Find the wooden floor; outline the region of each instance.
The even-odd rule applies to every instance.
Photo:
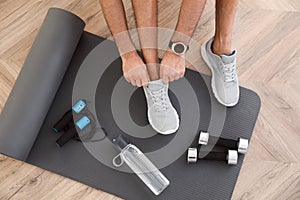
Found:
[[[241,85],[255,91],[261,96],[262,106],[246,158],[233,194],[233,199],[300,199],[300,0],[240,0],[239,8],[236,20],[234,34],[234,45],[238,52],[238,68]],[[86,30],[99,35],[106,37],[110,34],[105,23],[100,6],[96,0],[75,0],[71,1],[55,0],[0,0],[0,109],[2,109],[21,68],[23,63],[49,7],[60,7],[75,13],[87,22]],[[0,154],[0,199],[119,199],[111,195],[97,190],[77,182],[28,164],[12,159]],[[209,0],[194,37],[200,44],[212,36],[214,29],[214,1]],[[173,28],[175,25],[181,1],[167,0],[159,0],[159,26]],[[132,8],[129,0],[125,0],[125,4],[130,28],[135,26]],[[207,68],[198,68],[208,74]],[[203,66],[203,62],[200,58],[198,66]]]

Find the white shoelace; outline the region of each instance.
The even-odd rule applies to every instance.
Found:
[[[226,82],[230,82],[235,80],[236,76],[236,68],[234,63],[230,63],[228,64],[223,64],[222,70],[223,72],[224,81]]]
[[[153,91],[149,90],[150,94],[151,93],[150,95],[152,99],[154,105],[154,109],[159,112],[162,111],[163,111],[167,110],[168,106],[167,99],[166,95],[165,88],[163,88],[157,91]]]

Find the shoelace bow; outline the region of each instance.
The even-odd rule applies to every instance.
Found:
[[[164,88],[161,89],[157,91],[150,91],[152,100],[154,105],[154,109],[158,111],[163,111],[167,110],[168,107],[166,95],[166,92],[164,92]]]
[[[230,82],[235,80],[236,76],[236,68],[234,63],[230,63],[228,64],[223,64],[222,70],[223,72],[224,81],[226,82]]]

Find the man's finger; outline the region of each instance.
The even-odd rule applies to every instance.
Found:
[[[172,75],[170,76],[169,77],[169,82],[173,82],[174,80],[174,76],[176,75]]]
[[[164,75],[164,67],[162,66],[160,66],[160,77],[161,79]]]
[[[146,80],[142,80],[142,85],[143,87],[147,87],[148,86],[148,82],[150,82]]]
[[[131,82],[132,81],[130,77],[126,77],[128,78],[125,78],[130,84]]]
[[[125,72],[124,75],[123,75],[126,81],[130,83],[130,79]]]
[[[180,78],[179,74],[176,74],[174,78],[174,80],[178,80]]]
[[[136,83],[136,80],[132,79],[131,82],[132,85],[134,86],[138,85]]]
[[[167,75],[166,75],[164,76],[163,77],[163,83],[167,84],[169,81],[169,79]]]
[[[142,82],[142,86],[145,87],[147,87],[148,86],[148,82]]]
[[[179,75],[181,77],[183,77],[185,73],[185,68],[182,70],[180,70]]]
[[[143,78],[142,81],[142,85],[143,87],[147,87],[148,85],[149,80],[150,81],[147,76]]]
[[[150,83],[150,77],[147,71],[146,73],[146,79],[145,80],[147,83],[147,85],[149,81]]]
[[[136,79],[136,83],[137,87],[141,87],[142,86],[142,82],[139,78],[137,81]]]

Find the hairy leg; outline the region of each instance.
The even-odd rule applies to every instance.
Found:
[[[203,10],[205,6],[206,0],[183,0],[182,3],[175,31],[171,39],[172,42],[181,42],[185,44],[185,45],[189,45],[190,40],[192,36],[197,25]],[[185,70],[185,59],[184,55],[178,55],[173,52],[169,50],[165,52],[165,53],[161,63],[160,74],[161,77],[165,83],[173,81],[178,79],[184,76]]]
[[[149,75],[151,80],[155,80],[159,79],[158,55],[157,46],[157,0],[132,0],[133,6],[135,13],[137,26],[138,28],[139,38],[141,46],[144,59],[145,60]]]
[[[218,55],[225,54],[231,54],[232,52],[232,38],[233,24],[237,7],[238,1],[239,0],[216,0],[216,14],[215,33],[213,45],[213,52]]]
[[[121,0],[100,0],[100,2],[105,18],[110,30],[113,35],[119,51],[122,61],[122,66],[123,72],[125,79],[133,85],[138,87],[143,86],[147,86],[149,81],[149,77],[147,69],[143,61],[139,56],[131,39],[128,31],[126,18],[123,4]]]
[[[117,44],[121,56],[127,53],[135,50],[134,44],[132,42],[128,31],[127,24],[124,7],[122,1],[123,0],[99,0],[103,11],[104,16],[106,20],[108,26]]]

